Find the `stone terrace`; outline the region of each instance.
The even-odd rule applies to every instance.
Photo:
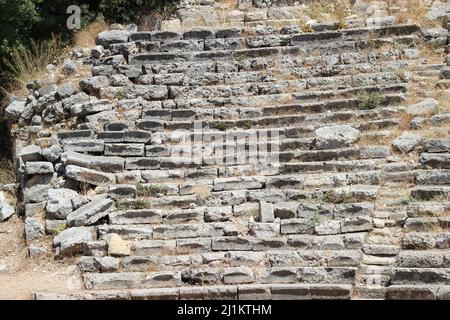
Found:
[[[36,299],[398,299],[410,298],[443,299],[450,298],[450,168],[449,109],[431,95],[413,101],[410,96],[427,85],[446,93],[449,75],[444,56],[417,24],[358,26],[340,29],[333,23],[315,23],[307,33],[298,26],[275,28],[277,19],[262,15],[271,21],[254,33],[253,25],[237,23],[233,26],[159,31],[113,30],[100,33],[90,55],[82,60],[92,66],[92,76],[80,81],[80,89],[70,84],[44,86],[26,100],[14,101],[5,112],[19,126],[12,129],[21,176],[27,238],[31,252],[42,250],[37,244],[46,235],[52,235],[55,257],[77,256],[85,290],[83,294],[36,293]],[[256,137],[259,141],[239,140],[239,152],[226,162],[220,141],[227,135]],[[425,136],[423,130],[434,125],[445,134]],[[420,47],[429,47],[437,61],[425,56]],[[196,162],[188,161],[193,149],[201,158]],[[257,17],[256,11],[240,11],[244,17]],[[268,154],[254,156],[268,145]]]

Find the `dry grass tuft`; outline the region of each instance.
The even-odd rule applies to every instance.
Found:
[[[351,0],[339,0],[329,1],[319,0],[309,5],[308,9],[306,10],[306,14],[311,18],[321,22],[333,20],[338,21],[340,26],[345,26],[344,18],[351,14],[352,2]]]
[[[444,27],[448,20],[444,18],[440,18],[435,21],[431,21],[426,18],[426,15],[429,10],[432,1],[428,0],[389,0],[385,2],[387,2],[388,8],[392,8],[396,7],[401,9],[394,14],[395,19],[398,24],[412,23],[416,23],[424,27]]]
[[[96,20],[87,26],[76,33],[73,40],[73,46],[78,47],[91,47],[95,46],[95,40],[97,35],[101,32],[109,29],[109,25],[102,18]]]
[[[16,179],[15,172],[14,163],[10,160],[0,158],[0,184],[10,184],[15,183]]]
[[[8,79],[9,87],[5,88],[1,88],[8,94],[18,94],[27,95],[26,84],[33,80],[43,78],[47,71],[46,70],[47,65],[52,64],[56,64],[60,61],[62,52],[63,52],[61,40],[59,36],[52,36],[51,40],[41,41],[39,42],[32,40],[30,49],[26,49],[25,47],[16,47],[12,49],[9,59],[3,57],[3,61],[6,66],[7,70],[3,76]]]

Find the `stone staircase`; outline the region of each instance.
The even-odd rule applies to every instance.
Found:
[[[8,107],[7,112],[21,127],[12,129],[21,173],[27,241],[39,244],[45,233],[52,236],[56,257],[77,256],[85,291],[81,293],[36,293],[36,299],[393,299],[415,298],[448,299],[450,279],[449,226],[450,161],[448,128],[448,110],[431,98],[412,104],[413,82],[422,80],[433,85],[445,75],[446,64],[428,62],[419,48],[426,45],[420,26],[411,24],[338,29],[335,24],[316,24],[308,33],[298,27],[273,28],[276,23],[267,24],[264,33],[255,33],[251,23],[233,26],[156,32],[113,30],[100,33],[91,55],[82,59],[92,66],[92,76],[80,82],[81,91],[69,84],[40,88],[38,96]],[[440,137],[421,137],[422,130],[431,122],[446,132]],[[416,123],[419,137],[411,128]]]

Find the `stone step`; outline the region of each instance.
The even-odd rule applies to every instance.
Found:
[[[179,300],[234,300],[238,299],[243,300],[311,300],[350,299],[353,291],[352,285],[344,284],[259,284],[255,285],[250,284],[244,285],[199,286],[173,288],[161,288],[121,290],[89,290],[89,292],[79,294],[35,293],[35,300]]]
[[[419,218],[407,218],[405,222],[404,227],[409,232],[413,231],[426,232],[438,232],[443,229],[448,229],[450,226],[450,217],[421,217]]]
[[[313,47],[315,42],[319,42],[330,40],[352,41],[361,39],[359,46],[367,45],[375,31],[379,37],[411,35],[420,31],[420,27],[416,25],[404,25],[400,26],[377,28],[366,28],[319,32],[315,33],[305,33],[293,35],[269,36],[262,37],[248,38],[247,45],[260,45],[265,46],[270,45],[270,48],[247,49],[235,50],[232,52],[222,51],[220,57],[217,53],[214,58],[236,58],[262,56],[269,54],[276,54],[280,52],[286,54],[288,50],[280,50],[284,47],[276,47],[283,44],[292,46],[291,50],[296,47],[305,47],[305,44]],[[200,51],[196,52],[194,50],[191,54],[186,52],[174,54],[150,53],[130,55],[129,64],[161,63],[177,61],[198,60],[214,57],[210,55],[206,55]],[[220,43],[221,40],[205,40],[205,42]],[[260,41],[262,40],[271,40],[271,42]],[[223,40],[222,42],[226,44],[228,40]],[[151,39],[153,35],[147,34]],[[207,50],[208,46],[206,43],[205,47]],[[180,35],[175,36],[180,39]]]
[[[450,268],[393,268],[391,281],[392,285],[412,285],[433,284],[437,284],[446,285],[450,284]]]
[[[435,185],[433,186],[418,186],[414,187],[411,191],[411,197],[418,200],[432,200],[430,201],[437,200],[444,200],[442,201],[448,200],[450,192],[450,186],[445,185],[441,186],[437,186]]]
[[[242,284],[248,284],[256,282],[274,284],[294,284],[300,282],[331,284],[338,284],[343,283],[350,284],[354,283],[355,268],[345,267],[335,267],[327,268],[319,267],[281,268],[283,267],[263,269],[259,275],[255,275],[251,269],[247,267],[229,267],[227,268],[205,268],[151,272],[130,272],[108,273],[84,273],[83,277],[85,288],[91,290],[145,289],[160,288],[180,287],[187,284],[195,285]],[[310,274],[315,271],[314,275]]]
[[[446,285],[435,285],[431,284],[425,285],[409,285],[392,285],[387,288],[387,299],[390,300],[448,300],[450,297],[450,286]]]

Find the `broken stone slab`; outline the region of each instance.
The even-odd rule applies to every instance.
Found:
[[[77,93],[77,88],[71,83],[67,83],[58,87],[56,91],[57,97],[60,99],[64,99],[69,97]]]
[[[49,250],[47,248],[38,246],[29,246],[28,249],[28,256],[31,258],[35,258],[48,254]]]
[[[408,107],[406,111],[407,111],[408,114],[416,116],[424,115],[433,114],[437,113],[438,109],[438,101],[434,99],[426,99],[418,103]]]
[[[11,102],[5,110],[4,113],[5,117],[9,119],[18,120],[23,112],[25,111],[25,107],[26,103],[25,101],[21,101],[17,100],[12,102]]]
[[[219,178],[214,180],[214,191],[225,191],[229,190],[250,189],[259,189],[263,188],[264,183],[259,179],[251,177],[235,177],[231,178]]]
[[[260,221],[270,223],[274,221],[274,208],[273,204],[262,201],[260,201],[259,206]]]
[[[54,172],[53,164],[50,162],[43,162],[41,161],[33,162],[30,161],[26,163],[25,169],[25,173],[28,175],[38,175],[53,174]]]
[[[25,147],[20,151],[19,155],[24,163],[26,163],[29,161],[41,161],[42,159],[42,151],[40,147],[35,145],[30,145]]]
[[[133,156],[144,156],[145,152],[145,145],[143,144],[134,144],[130,143],[124,144],[119,144],[115,143],[117,144],[105,144],[105,150],[104,152],[105,156],[122,156],[126,157]]]
[[[25,239],[28,241],[32,241],[41,239],[45,234],[45,229],[39,217],[27,217],[25,220]]]
[[[67,223],[71,226],[86,226],[94,224],[109,214],[108,209],[113,205],[113,201],[110,199],[98,198],[100,199],[94,199],[89,203],[82,206],[68,215],[67,218]]]
[[[47,218],[52,219],[66,219],[69,214],[78,208],[82,205],[86,204],[88,200],[83,196],[79,194],[75,191],[70,189],[64,188],[59,189],[48,189],[48,200],[46,209],[47,213]]]
[[[73,227],[75,228],[70,228],[63,231],[54,238],[53,241],[54,246],[58,248],[57,253],[60,255],[74,255],[79,254],[83,252],[83,244],[93,240],[92,234],[88,228],[84,227]]]
[[[316,137],[315,142],[316,147],[320,150],[329,149],[335,149],[350,146],[358,141],[360,137],[360,131],[349,125],[330,125],[315,130]]]
[[[125,164],[124,158],[108,156],[110,157],[87,155],[75,152],[69,151],[63,153],[61,157],[62,163],[67,166],[73,165],[90,169],[103,171],[108,172],[119,172],[123,171]]]
[[[91,290],[106,290],[121,289],[125,288],[130,289],[136,289],[141,287],[142,282],[143,278],[143,274],[139,273],[129,272],[121,272],[119,273],[98,273],[86,274],[83,276],[86,289]]]
[[[182,283],[181,278],[181,271],[163,271],[161,272],[154,272],[147,274],[144,280],[144,286],[149,288],[168,287],[174,287],[181,286]]]
[[[62,151],[61,147],[56,144],[42,150],[42,155],[47,161],[52,162],[52,163],[56,161],[60,158]]]
[[[48,191],[51,187],[48,185],[42,185],[38,184],[33,186],[29,188],[24,188],[23,191],[23,199],[25,203],[39,203],[47,200],[48,196]]]
[[[94,114],[106,111],[112,110],[112,105],[108,100],[104,99],[101,100],[84,102],[79,104],[75,104],[70,107],[70,111],[72,115],[77,116],[82,116]]]
[[[15,211],[14,207],[12,204],[12,200],[10,199],[9,198],[8,194],[4,191],[0,191],[0,221],[3,221],[7,219],[13,215]]]
[[[100,89],[104,88],[109,86],[109,78],[106,76],[95,76],[88,78],[84,79],[79,83],[81,90],[91,95],[95,95],[99,93]]]
[[[109,31],[106,31],[100,32],[97,36],[95,41],[96,45],[100,45],[108,49],[111,44],[120,43],[124,43],[128,42],[128,40],[130,33],[128,30],[113,30]]]
[[[139,210],[134,210],[120,211],[109,214],[109,220],[110,224],[118,224],[116,225],[125,224],[143,224],[162,223],[162,214],[161,210],[155,209],[137,209]]]
[[[105,237],[105,239],[107,243],[108,249],[108,253],[109,255],[119,257],[128,256],[131,254],[131,250],[132,242],[127,240],[123,240],[118,234],[112,233]]]
[[[232,207],[206,207],[204,211],[204,220],[207,222],[213,222],[228,221],[231,219],[232,215]]]
[[[101,185],[106,185],[110,184],[115,183],[115,177],[113,174],[107,173],[85,168],[72,165],[68,165],[65,169],[65,174],[68,178],[84,183],[86,183],[98,186]]]
[[[393,147],[402,152],[406,154],[407,153],[411,152],[417,146],[422,142],[422,138],[419,134],[408,132],[406,132],[392,142]]]

